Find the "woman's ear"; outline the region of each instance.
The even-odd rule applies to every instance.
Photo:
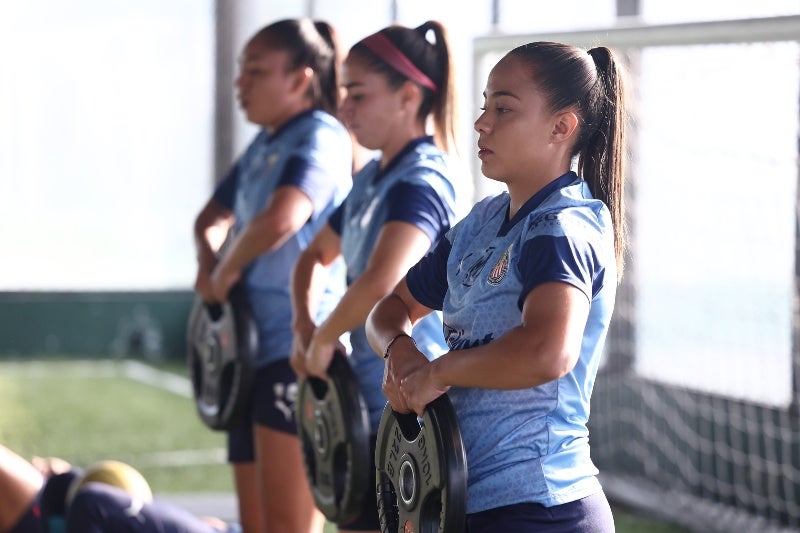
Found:
[[[405,81],[399,90],[401,98],[401,102],[404,108],[408,108],[416,114],[422,101],[422,91],[418,85],[410,81]]]
[[[553,127],[551,133],[552,142],[559,143],[570,140],[577,128],[578,122],[577,114],[572,110],[570,109],[559,112],[554,115]]]
[[[293,76],[291,90],[302,95],[306,94],[308,88],[312,81],[315,73],[311,67],[304,67],[296,70]]]

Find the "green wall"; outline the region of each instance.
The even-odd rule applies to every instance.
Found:
[[[178,359],[184,357],[186,346],[185,336],[188,317],[195,293],[188,291],[137,292],[0,292],[0,357],[34,355],[117,356],[142,356],[149,359]]]

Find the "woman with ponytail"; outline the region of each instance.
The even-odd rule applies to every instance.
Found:
[[[277,21],[256,33],[245,46],[236,83],[239,101],[249,121],[262,128],[222,181],[196,219],[194,230],[198,261],[196,290],[207,303],[225,302],[234,283],[243,288],[258,327],[259,342],[251,406],[252,421],[228,431],[228,459],[232,463],[242,525],[245,532],[278,531],[306,532],[323,530],[324,518],[316,509],[306,478],[293,415],[297,379],[289,364],[292,341],[289,274],[296,259],[351,188],[352,144],[346,128],[337,120],[340,89],[339,58],[334,32],[328,24],[305,19]],[[323,281],[327,296],[316,310],[323,317],[343,291],[342,272]],[[224,250],[218,250],[211,236],[216,228],[230,229]]]
[[[352,350],[348,355],[368,408],[374,447],[380,416],[387,400],[381,390],[383,365],[367,342],[363,325],[370,310],[453,224],[456,201],[452,172],[447,152],[454,144],[454,96],[452,60],[444,26],[432,20],[415,29],[393,25],[363,39],[351,47],[343,68],[343,82],[347,93],[341,109],[342,118],[362,146],[381,153],[355,174],[351,193],[301,255],[294,269],[292,287],[295,341],[291,363],[298,374],[325,377],[335,349],[344,349],[337,340],[348,331]],[[325,321],[315,320],[313,312],[321,296],[313,288],[319,286],[318,278],[341,256],[347,265],[347,292]],[[434,314],[419,323],[414,331],[422,353],[432,358],[446,350],[440,317]],[[377,531],[379,527],[374,481],[368,488],[362,514],[349,524],[339,524],[340,531]],[[429,136],[425,127],[432,118],[433,136]]]
[[[587,425],[592,390],[612,312],[625,249],[624,175],[625,135],[625,98],[619,65],[608,48],[585,50],[557,43],[535,42],[513,49],[491,70],[484,94],[484,107],[475,124],[482,171],[486,177],[506,184],[507,192],[480,201],[369,315],[366,330],[375,352],[388,352],[384,391],[395,411],[422,413],[429,402],[446,391],[456,410],[466,450],[468,467],[467,532],[614,532],[613,517],[591,461]],[[416,323],[434,310],[442,310],[449,352],[429,363],[408,338]]]

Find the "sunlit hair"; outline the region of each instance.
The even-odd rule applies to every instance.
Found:
[[[578,158],[578,172],[586,181],[595,197],[602,200],[608,206],[613,222],[618,276],[622,276],[627,239],[627,232],[624,197],[626,142],[626,118],[623,72],[610,49],[600,46],[587,51],[570,45],[548,42],[534,42],[516,48],[508,54],[519,58],[529,65],[531,75],[537,87],[545,96],[552,112],[573,108],[579,118],[577,136],[570,155]]]
[[[445,150],[455,149],[457,127],[456,100],[453,63],[446,29],[439,21],[428,21],[416,28],[393,25],[379,31],[420,71],[436,85],[435,89],[415,81],[422,92],[422,101],[416,117],[424,123],[431,114],[434,125],[434,138],[436,143]],[[357,57],[363,61],[366,68],[385,77],[390,87],[397,89],[407,81],[414,81],[382,59],[361,40],[350,49],[348,57]],[[429,32],[433,34],[433,42],[429,42],[427,38]]]
[[[339,106],[340,94],[339,90],[341,59],[337,36],[332,26],[325,22],[306,19],[286,19],[271,24],[263,28],[251,38],[250,44],[272,50],[287,51],[289,58],[288,70],[292,71],[301,68],[311,68],[315,74],[309,88],[309,95],[315,108],[319,108],[333,115],[337,115]]]

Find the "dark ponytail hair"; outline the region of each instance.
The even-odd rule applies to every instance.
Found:
[[[307,67],[313,69],[314,75],[309,88],[309,94],[314,106],[336,116],[338,112],[340,96],[339,86],[341,58],[337,35],[333,27],[326,22],[307,19],[285,19],[263,27],[249,42],[269,49],[286,51],[289,55],[289,71]]]
[[[614,227],[614,239],[619,278],[623,272],[627,235],[624,195],[626,144],[626,131],[625,90],[622,70],[611,50],[605,47],[593,48],[587,52],[576,47],[564,44],[547,42],[534,42],[519,47],[508,53],[520,58],[528,64],[540,90],[546,95],[551,111],[555,112],[573,107],[579,119],[576,139],[570,156],[578,156],[578,172],[587,183],[594,197],[603,201],[610,211]]]
[[[434,126],[434,139],[439,146],[446,150],[456,147],[457,125],[455,78],[454,66],[446,28],[440,22],[430,20],[414,29],[397,25],[386,27],[380,31],[409,61],[435,84],[436,90],[416,83],[422,92],[422,99],[418,113],[418,119],[424,123],[431,114]],[[390,87],[397,89],[407,81],[411,81],[408,76],[398,71],[364,44],[365,39],[355,44],[350,50],[350,55],[359,57],[364,60],[368,69],[385,76]],[[429,42],[426,37],[430,31],[433,35],[434,43]]]

